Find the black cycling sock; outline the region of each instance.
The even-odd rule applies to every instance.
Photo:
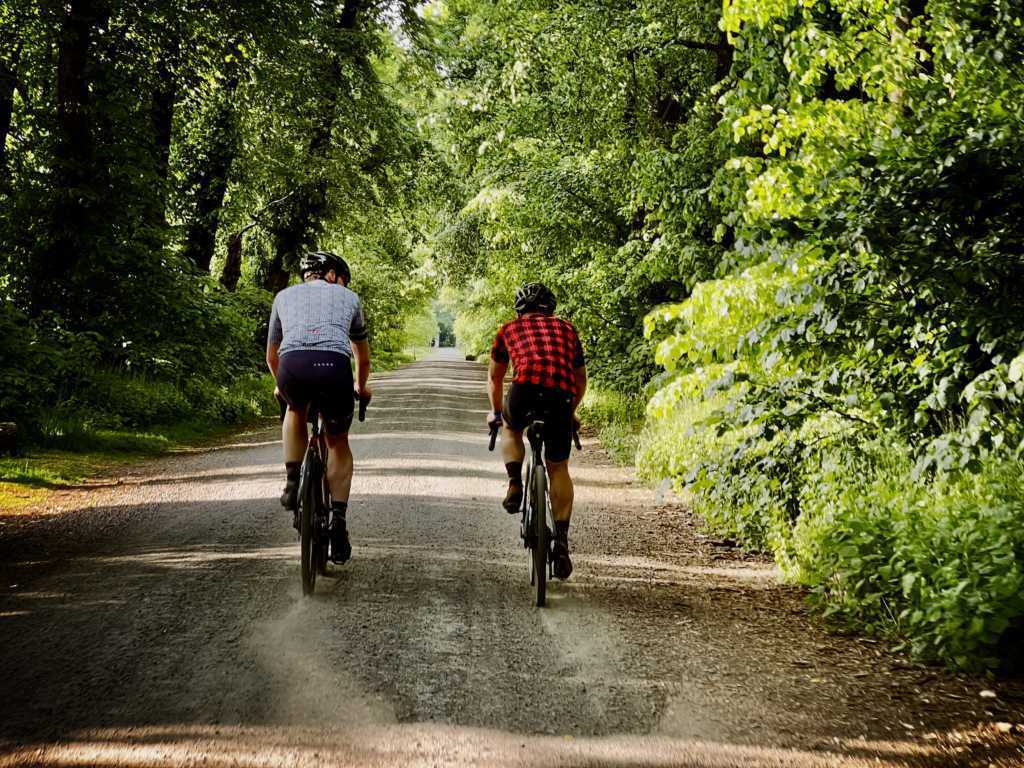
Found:
[[[301,465],[301,461],[297,462],[285,462],[286,470],[286,477],[289,482],[296,481],[299,479]]]
[[[567,541],[569,527],[569,523],[568,519],[563,521],[555,521],[555,532],[556,538],[562,541]]]
[[[331,507],[332,517],[335,520],[340,520],[344,521],[346,517],[348,502],[340,501],[332,501]]]
[[[516,485],[522,485],[522,462],[507,462],[505,465],[508,476],[511,482]]]

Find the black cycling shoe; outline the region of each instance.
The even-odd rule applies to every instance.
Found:
[[[523,497],[523,486],[514,484],[510,482],[506,495],[502,503],[503,508],[510,514],[515,514],[519,512],[521,508]]]
[[[569,578],[573,570],[573,566],[569,553],[568,542],[557,539],[552,543],[552,562],[554,575],[559,579],[564,580]]]
[[[332,522],[330,530],[330,558],[332,562],[339,564],[347,562],[351,558],[352,549],[345,521],[340,521],[336,520]]]
[[[298,498],[299,482],[297,478],[294,480],[287,480],[285,487],[280,497],[281,505],[285,508],[295,511],[298,507]]]

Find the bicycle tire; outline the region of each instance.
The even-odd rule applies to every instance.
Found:
[[[321,487],[321,493],[319,499],[315,541],[316,563],[317,572],[321,575],[326,575],[329,552],[329,544],[328,521],[329,513],[328,508],[329,490],[325,471],[322,476]]]
[[[300,484],[299,512],[300,522],[300,566],[303,595],[310,595],[314,593],[317,572],[316,553],[316,540],[317,488],[319,484],[320,462],[311,449],[307,454],[303,466]]]
[[[548,566],[549,532],[547,525],[547,476],[541,465],[534,470],[533,487],[534,502],[532,512],[533,516],[534,534],[533,567],[536,584],[536,607],[544,607],[546,603],[546,589]]]

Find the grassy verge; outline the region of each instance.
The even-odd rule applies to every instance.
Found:
[[[271,396],[274,381],[268,374],[241,380],[221,390],[214,408],[206,408],[208,412],[165,425],[110,427],[111,422],[130,421],[151,408],[174,415],[187,412],[188,401],[176,412],[166,406],[164,401],[181,393],[144,382],[131,381],[133,388],[141,390],[137,397],[127,398],[123,392],[124,382],[118,380],[120,413],[114,408],[102,409],[92,402],[77,408],[62,407],[42,425],[40,433],[20,456],[0,457],[0,514],[24,512],[44,501],[51,492],[76,485],[119,466],[205,443],[277,414],[277,407]],[[376,372],[386,371],[420,358],[431,350],[420,348],[396,352],[382,351],[373,357]],[[133,407],[127,413],[126,403]]]
[[[623,464],[632,464],[635,459],[640,434],[644,421],[644,401],[638,397],[630,397],[620,393],[598,387],[590,386],[580,407],[579,416],[585,427],[595,427],[598,431],[599,438],[616,462]]]
[[[75,485],[113,468],[170,452],[200,445],[276,414],[276,405],[272,397],[273,380],[267,375],[244,380],[220,391],[217,410],[208,410],[167,425],[109,427],[104,425],[122,418],[120,414],[101,411],[95,407],[81,408],[80,412],[64,407],[53,417],[46,420],[31,444],[25,447],[22,455],[0,458],[0,513],[23,512],[44,501],[50,492]]]

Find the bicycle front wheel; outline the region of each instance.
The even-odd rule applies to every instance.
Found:
[[[546,601],[546,586],[548,567],[549,533],[547,525],[547,477],[543,466],[538,466],[534,472],[532,494],[534,502],[532,511],[534,532],[533,567],[536,590],[536,605],[544,608]]]
[[[303,465],[300,487],[299,509],[300,527],[300,550],[302,589],[304,595],[311,595],[314,591],[317,572],[317,521],[319,498],[318,492],[322,470],[319,460],[311,450],[307,455]]]

